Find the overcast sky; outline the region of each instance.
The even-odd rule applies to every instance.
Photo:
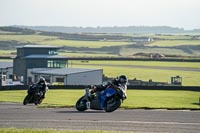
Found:
[[[200,29],[200,0],[0,0],[0,26],[16,25],[37,26],[80,26],[84,27],[111,26],[169,26],[182,28],[187,29]]]

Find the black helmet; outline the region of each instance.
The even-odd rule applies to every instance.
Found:
[[[127,84],[128,82],[128,80],[127,76],[123,75],[122,75],[120,76],[119,76],[118,80],[120,84]]]
[[[44,77],[40,77],[39,82],[40,84],[44,84],[45,82],[45,78]]]

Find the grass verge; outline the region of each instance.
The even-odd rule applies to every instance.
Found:
[[[114,133],[114,131],[108,131],[92,130],[83,130],[79,131],[67,130],[63,130],[47,129],[25,129],[9,128],[0,128],[0,133]]]
[[[123,103],[120,108],[131,109],[183,109],[200,110],[199,100],[200,96],[200,92],[194,91],[176,91],[156,90],[128,90],[127,93],[128,97]],[[48,92],[46,97],[41,105],[38,106],[41,108],[50,107],[54,108],[59,107],[74,107],[76,103],[77,100],[83,95],[84,95],[84,90],[71,90],[73,89],[67,90],[61,89],[59,90],[51,90]],[[24,90],[19,90],[17,91],[0,91],[0,102],[13,102],[22,103],[24,98],[26,95],[26,91]]]

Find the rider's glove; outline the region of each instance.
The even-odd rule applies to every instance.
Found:
[[[92,88],[91,93],[91,94],[95,93],[97,89],[98,88],[94,85],[95,86],[91,86],[91,90]]]

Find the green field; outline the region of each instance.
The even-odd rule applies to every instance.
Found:
[[[182,77],[184,86],[200,86],[200,81],[199,83],[200,75],[200,71],[195,71],[175,70],[168,70],[167,67],[171,67],[171,68],[175,67],[186,68],[200,68],[200,63],[198,62],[163,62],[157,61],[159,62],[153,61],[154,62],[148,61],[89,61],[88,63],[84,63],[80,61],[69,61],[69,67],[78,68],[102,68],[103,70],[104,75],[110,77],[116,77],[122,74],[123,74],[127,75],[129,79],[134,79],[134,78],[145,81],[149,81],[149,79],[152,79],[153,81],[166,82],[170,83],[171,81],[171,77],[177,76],[178,75]],[[153,68],[151,67],[156,66],[164,67],[163,69]],[[146,67],[147,68],[142,68],[142,66],[151,66],[150,68]],[[136,68],[130,66],[139,66]],[[124,66],[122,65],[129,65],[128,67]],[[114,66],[109,66],[109,64],[111,64]]]
[[[90,61],[86,63],[84,61],[84,63],[81,61],[73,61],[73,64],[106,64],[121,65],[133,65],[148,66],[156,66],[171,67],[179,67],[194,68],[200,68],[200,62],[177,62],[161,61]]]
[[[68,67],[71,68],[99,68],[103,69],[103,74],[108,77],[116,77],[122,74],[123,74],[127,75],[129,79],[136,79],[145,81],[149,81],[149,79],[151,79],[156,82],[166,82],[170,83],[171,81],[171,77],[177,76],[177,75],[181,76],[183,81],[182,84],[184,86],[200,86],[200,81],[199,83],[200,75],[200,71],[196,71],[176,70],[168,70],[167,67],[173,68],[174,67],[183,68],[187,68],[191,69],[192,68],[196,69],[200,69],[200,63],[198,62],[172,62],[152,61],[88,61],[88,62],[69,60],[68,63]],[[1,61],[12,61],[10,60],[0,60]],[[160,69],[153,67],[161,67]],[[143,69],[142,66],[146,66]],[[114,66],[109,66],[111,64]]]
[[[151,47],[146,48],[142,47],[143,48],[122,48],[120,51],[120,55],[132,57],[132,56],[138,53],[144,53],[148,54],[153,53],[159,53],[164,55],[168,55],[169,57],[169,55],[174,56],[179,55],[188,57],[193,56],[200,56],[200,54],[198,50],[197,51],[195,50],[192,51],[192,53],[185,52],[184,50],[172,48]]]
[[[26,42],[31,43],[37,43],[49,40],[53,40],[58,38],[57,37],[51,36],[45,36],[34,34],[32,35],[0,35],[0,41],[17,41],[23,43],[21,42],[28,43]]]
[[[5,32],[1,32],[0,38],[0,42],[6,41],[9,45],[8,50],[12,49],[13,50],[15,49],[15,45],[24,44],[34,44],[45,45],[64,46],[72,48],[78,48],[75,52],[75,50],[70,51],[67,48],[62,50],[62,55],[69,56],[82,56],[103,57],[101,56],[107,57],[120,56],[118,55],[125,56],[132,56],[137,53],[161,53],[165,55],[169,55],[188,56],[199,56],[199,49],[193,46],[200,46],[200,36],[197,34],[186,35],[182,35],[174,34],[170,35],[142,34],[137,35],[133,34],[125,34],[122,36],[137,37],[150,37],[156,39],[152,42],[148,43],[138,43],[131,39],[127,40],[121,39],[116,38],[115,40],[102,40],[90,41],[94,39],[88,32],[88,34],[79,34],[82,35],[88,35],[91,37],[87,38],[74,40],[60,39],[64,37],[58,34],[54,36],[46,35],[39,35],[39,31],[31,35],[19,35],[13,32],[13,34]],[[6,55],[10,55],[11,53],[10,51],[4,52],[6,51],[0,51],[0,56]],[[104,48],[107,47],[111,49],[111,51],[106,51],[100,48]],[[175,46],[182,46],[186,45],[190,47],[178,48]],[[112,49],[119,49],[119,52],[114,51]],[[109,36],[112,36],[112,34],[105,34]],[[134,47],[139,45],[144,47]],[[88,39],[89,41],[84,41]],[[156,46],[158,47],[151,47]],[[95,35],[98,36],[98,34]]]
[[[0,56],[9,56],[14,54],[11,53],[16,53],[16,50],[0,50]],[[14,56],[15,56],[16,55],[14,55]]]
[[[56,40],[44,41],[38,44],[52,45],[59,46],[79,47],[95,48],[107,47],[108,45],[109,47],[112,46],[121,46],[126,45],[133,44],[133,42],[125,42],[109,41],[83,41],[67,40],[62,40],[58,39]]]
[[[113,41],[87,41],[69,40],[64,40],[57,38],[59,37],[52,36],[34,35],[0,35],[0,41],[17,41],[23,43],[35,43],[45,45],[65,46],[74,47],[83,47],[94,48],[98,48],[110,46],[121,46],[126,45],[133,44],[133,42]]]
[[[156,41],[149,44],[147,45],[150,46],[169,46],[167,47],[172,46],[189,45],[200,45],[200,40],[164,40],[160,41]]]
[[[126,47],[125,45],[135,44],[135,42],[114,41],[110,40],[102,41],[91,41],[69,40],[63,40],[58,38],[60,37],[52,36],[46,36],[37,34],[27,35],[15,35],[13,32],[13,35],[3,35],[3,32],[0,36],[0,41],[16,41],[19,43],[25,43],[30,44],[28,43],[41,44],[49,45],[62,46],[66,46],[76,48],[95,48],[95,50],[90,50],[90,49],[83,51],[85,50],[69,51],[71,50],[62,49],[62,51],[60,51],[60,55],[71,57],[119,57],[119,55],[126,57],[132,57],[134,54],[139,53],[160,53],[170,55],[176,55],[189,56],[187,57],[194,56],[198,56],[200,55],[198,49],[198,48],[189,49],[190,52],[187,52],[187,48],[184,50],[180,49],[170,48],[170,47],[174,46],[185,45],[191,45],[189,46],[197,45],[195,46],[200,45],[200,39],[199,35],[131,35],[123,34],[126,36],[141,37],[145,37],[149,36],[153,38],[165,39],[163,40],[157,41],[147,44],[147,46],[162,46],[160,47],[141,47],[143,48],[137,47]],[[103,47],[110,47],[113,46],[120,47],[119,53],[115,53],[102,50],[99,51],[97,50]],[[16,50],[12,49],[14,50],[0,50],[0,56],[8,56],[10,55],[15,56]],[[161,48],[165,46],[169,46],[169,48],[168,48]],[[11,47],[15,48],[14,46]]]
[[[173,33],[169,34],[150,34],[149,36],[153,38],[163,39],[166,40],[187,40],[200,39],[200,34],[198,33]]]
[[[114,54],[110,54],[102,52],[101,53],[99,52],[94,52],[96,51],[90,52],[91,51],[86,52],[82,51],[84,52],[79,52],[67,51],[63,51],[58,54],[63,56],[70,57],[118,57],[118,55]]]
[[[200,92],[190,91],[177,91],[155,90],[128,90],[127,93],[128,97],[123,103],[121,107],[123,108],[136,109],[144,108],[155,109],[200,109],[199,103],[200,93]],[[67,90],[62,89],[58,90],[52,90],[48,91],[46,98],[40,106],[41,107],[74,107],[76,103],[77,100],[83,95],[85,94],[84,89],[78,90]],[[0,98],[0,102],[11,102],[22,103],[24,98],[26,95],[26,90],[20,90],[16,91],[0,91],[1,96]]]
[[[18,35],[14,32],[11,34],[7,35],[7,32],[1,32],[0,41],[17,41],[20,45],[20,43],[31,44],[29,43],[62,46],[67,46],[79,49],[77,50],[71,51],[63,48],[59,55],[70,57],[122,57],[133,57],[133,54],[138,53],[165,53],[171,55],[175,54],[189,57],[194,56],[199,57],[199,53],[198,48],[189,49],[190,53],[186,52],[187,50],[176,49],[164,48],[161,47],[167,46],[171,47],[174,46],[185,45],[196,46],[200,45],[200,36],[195,34],[187,35],[178,35],[174,34],[170,35],[144,35],[128,34],[124,34],[124,36],[141,37],[148,37],[157,38],[162,40],[157,41],[147,44],[147,46],[162,46],[158,48],[135,47],[132,45],[132,47],[128,47],[125,45],[136,44],[133,42],[127,42],[122,40],[112,41],[114,40],[94,41],[67,40],[63,40],[58,36],[49,36],[39,35],[37,32],[31,35]],[[150,78],[154,81],[166,82],[170,83],[170,77],[180,75],[183,79],[183,85],[196,85],[200,86],[200,81],[199,83],[200,76],[200,72],[198,71],[169,70],[165,69],[143,68],[139,68],[124,67],[118,65],[129,65],[136,66],[134,65],[149,66],[177,67],[196,68],[200,68],[200,63],[178,62],[162,62],[140,61],[141,62],[133,61],[128,62],[124,61],[115,62],[111,61],[95,62],[89,61],[89,63],[81,63],[74,61],[69,61],[69,67],[92,68],[103,68],[104,75],[111,77],[115,77],[121,74],[125,74],[131,79],[135,78],[141,80],[148,81]],[[0,50],[0,56],[8,56],[10,55],[15,56],[16,51],[15,46],[14,48],[15,43],[11,43],[13,50],[4,50]],[[119,48],[119,52],[116,53],[103,50],[97,50],[103,47],[110,47],[115,46]],[[119,66],[109,66],[108,66],[110,64],[115,64]],[[81,47],[88,48],[84,51]],[[91,51],[90,48],[96,49]],[[95,64],[99,66],[91,65]],[[106,64],[107,66],[102,66]]]

